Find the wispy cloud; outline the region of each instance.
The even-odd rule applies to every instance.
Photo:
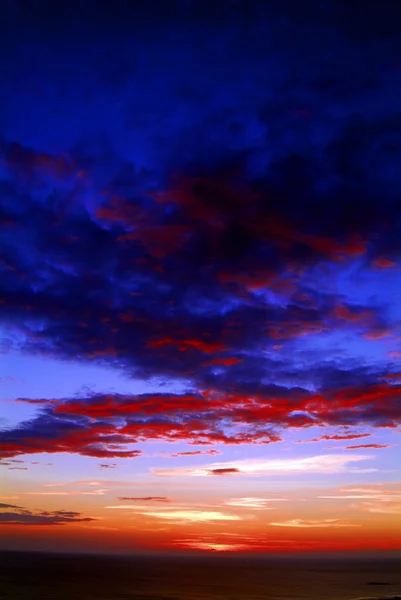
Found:
[[[145,511],[139,513],[142,514],[160,519],[177,522],[191,522],[195,523],[221,521],[236,521],[241,520],[241,517],[237,515],[226,514],[221,512],[215,511],[185,510],[173,510],[169,511]]]
[[[124,487],[132,487],[134,482],[127,480],[75,480],[77,481],[61,482],[55,482],[43,484],[43,487],[49,488],[66,487],[97,487],[105,485],[109,486]]]
[[[123,501],[128,501],[147,502],[169,502],[169,498],[165,497],[157,496],[135,497],[129,497],[123,496],[125,497],[119,497],[118,500]]]
[[[298,440],[297,443],[312,443],[326,441],[340,441],[358,439],[369,437],[371,436],[371,433],[345,432],[346,433],[325,434],[319,437],[308,440]]]
[[[208,450],[185,451],[174,453],[167,456],[169,456],[173,458],[184,457],[188,457],[202,455],[208,455],[212,456],[221,454],[221,452],[215,449],[212,449]]]
[[[395,515],[401,515],[401,503],[399,503],[388,505],[385,504],[379,505],[364,503],[368,511],[372,513],[382,514]]]
[[[103,488],[92,491],[55,491],[43,492],[39,491],[31,492],[23,492],[22,495],[46,496],[78,496],[82,495],[87,496],[101,496],[108,492],[110,489]]]
[[[293,519],[288,521],[276,522],[271,522],[270,525],[280,527],[305,528],[316,528],[339,527],[359,527],[359,524],[346,523],[336,519],[314,520]]]
[[[229,500],[224,504],[231,506],[248,508],[257,509],[273,509],[269,505],[270,503],[281,502],[285,502],[288,500],[285,498],[269,498],[247,497],[243,497],[239,498],[234,498]]]
[[[367,449],[383,449],[388,448],[392,446],[392,444],[382,444],[373,443],[369,444],[363,444],[346,446],[346,450]]]
[[[391,502],[401,497],[401,485],[396,483],[394,484],[376,484],[375,486],[347,487],[338,488],[330,491],[329,493],[316,495],[318,499],[337,500],[372,500],[380,502]]]
[[[182,477],[207,476],[215,474],[230,474],[262,476],[263,475],[273,473],[280,475],[298,473],[311,473],[372,472],[377,469],[361,469],[351,466],[350,463],[365,461],[374,458],[371,456],[363,455],[351,456],[336,454],[330,455],[323,455],[305,458],[277,459],[249,459],[223,463],[215,463],[202,467],[163,469],[156,468],[151,471],[157,475],[171,477]]]

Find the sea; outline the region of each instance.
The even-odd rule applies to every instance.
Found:
[[[290,558],[213,556],[122,556],[55,554],[16,552],[3,552],[0,559],[0,600],[363,600],[401,600],[401,559],[376,559]]]

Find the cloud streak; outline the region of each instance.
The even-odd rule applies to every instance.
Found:
[[[0,524],[5,525],[39,526],[60,525],[71,523],[78,523],[95,521],[93,517],[83,517],[80,512],[62,510],[50,511],[32,511],[16,505],[1,504],[0,508],[9,510],[0,513]]]
[[[303,528],[326,528],[351,527],[357,527],[361,525],[353,523],[346,523],[342,522],[338,519],[311,520],[293,519],[288,521],[278,522],[271,522],[270,524],[271,526],[280,527]]]
[[[273,507],[269,505],[271,503],[280,502],[285,502],[289,499],[283,498],[271,498],[249,497],[245,497],[241,498],[236,498],[226,501],[226,505],[231,506],[252,509],[271,510]]]
[[[189,468],[181,467],[170,469],[161,469],[157,468],[153,469],[153,473],[160,476],[171,477],[200,477],[217,474],[222,475],[238,475],[261,476],[272,473],[280,475],[299,473],[327,473],[358,472],[362,473],[375,471],[377,469],[362,469],[350,465],[350,463],[365,461],[374,458],[367,455],[345,456],[342,454],[333,454],[331,455],[320,455],[306,458],[276,459],[266,460],[268,459],[239,460],[228,463],[216,463],[203,467],[197,467]]]
[[[123,501],[128,501],[147,502],[169,502],[169,498],[165,497],[157,496],[135,497],[127,497],[123,496],[125,497],[119,497],[118,500]]]
[[[169,511],[147,511],[140,512],[140,514],[153,517],[159,519],[176,522],[177,523],[184,522],[193,523],[200,523],[222,521],[237,521],[242,519],[237,515],[231,515],[215,511],[184,510],[173,510]]]

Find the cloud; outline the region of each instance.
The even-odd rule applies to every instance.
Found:
[[[53,414],[52,410],[45,409],[40,415],[31,420],[20,423],[15,429],[2,432],[1,452],[4,457],[17,456],[23,454],[47,452],[45,453],[73,452],[92,457],[101,458],[133,458],[141,455],[142,451],[135,449],[125,449],[123,445],[132,442],[131,438],[119,434],[114,425],[103,421],[94,422],[84,417],[71,417],[61,418]]]
[[[217,552],[238,552],[242,550],[246,550],[248,548],[247,544],[232,543],[206,542],[186,540],[180,540],[176,545],[182,548],[189,548],[197,550],[201,550]]]
[[[280,502],[284,502],[288,500],[284,498],[269,498],[247,497],[242,498],[236,498],[226,501],[226,504],[229,506],[241,507],[245,508],[258,509],[273,509],[268,503]]]
[[[216,468],[208,470],[211,475],[223,476],[226,475],[236,474],[241,472],[239,469],[235,468]]]
[[[361,494],[354,494],[330,495],[326,495],[318,496],[318,498],[322,499],[343,500],[365,499],[371,499],[372,495],[368,493],[363,495],[363,493]]]
[[[110,490],[107,488],[100,488],[89,492],[87,491],[48,491],[44,492],[40,491],[32,492],[24,492],[23,495],[54,496],[71,496],[82,495],[97,496],[101,496]]]
[[[339,500],[367,500],[371,502],[365,502],[358,506],[363,507],[374,507],[391,508],[392,503],[397,503],[401,496],[401,487],[399,483],[388,483],[386,484],[375,484],[368,486],[355,487],[347,486],[333,490],[328,493],[322,494],[317,496],[318,499]]]
[[[222,475],[231,474],[258,476],[274,473],[281,475],[297,473],[314,473],[371,472],[377,469],[360,469],[356,467],[350,466],[350,463],[359,462],[372,459],[372,456],[363,455],[351,456],[345,456],[342,454],[333,454],[331,455],[321,455],[304,458],[278,459],[249,459],[239,460],[228,463],[217,463],[203,467],[197,467],[189,468],[181,467],[170,469],[163,469],[155,468],[151,471],[158,476],[177,477],[206,476],[212,474]]]
[[[373,443],[371,444],[364,444],[356,445],[346,446],[345,450],[365,449],[378,449],[387,448],[392,446],[392,444],[379,444]]]
[[[133,482],[128,480],[107,480],[103,479],[101,480],[78,480],[67,482],[55,482],[44,484],[43,483],[43,487],[49,488],[66,487],[98,487],[104,485],[118,487],[129,487],[133,485]]]
[[[163,503],[171,502],[168,498],[148,497],[139,498],[135,497],[131,499],[127,497],[126,500],[133,500],[135,504],[109,505],[105,507],[106,509],[123,511],[128,510],[133,513],[174,522],[178,523],[191,522],[195,522],[199,523],[203,522],[226,521],[237,521],[243,519],[238,515],[228,514],[217,510],[196,508],[181,504],[169,505],[162,509],[157,510],[152,506],[152,502]]]
[[[188,451],[178,452],[170,455],[170,457],[176,458],[177,457],[188,456],[209,455],[217,455],[221,452],[215,449],[211,449],[209,450],[203,451],[199,450],[193,451]]]
[[[359,439],[371,436],[371,433],[358,433],[353,433],[331,434],[326,434],[321,436],[317,438],[314,438],[310,440],[304,440],[299,443],[307,443],[325,441],[339,441],[348,440]]]
[[[165,497],[155,496],[149,496],[145,497],[119,497],[118,500],[123,501],[129,501],[148,502],[169,502],[169,498]]]
[[[304,528],[324,528],[331,527],[335,528],[340,527],[357,527],[361,525],[357,524],[349,523],[344,523],[337,519],[313,520],[292,519],[287,521],[279,522],[271,522],[270,525],[273,526],[283,527]]]
[[[237,521],[242,519],[237,515],[231,515],[215,511],[185,510],[172,510],[168,511],[145,511],[138,513],[148,516],[169,521],[173,521],[178,523],[182,522],[195,523],[222,521]]]
[[[385,505],[371,505],[373,504],[368,505],[368,511],[372,513],[380,514],[401,515],[401,503],[397,503],[399,504]]]
[[[42,408],[35,417],[3,431],[1,450],[3,458],[38,452],[72,452],[99,458],[130,458],[141,456],[142,452],[131,445],[146,441],[183,441],[193,444],[265,444],[280,441],[282,430],[289,427],[304,428],[315,426],[357,426],[362,424],[380,427],[395,427],[401,416],[401,408],[398,402],[399,385],[382,382],[315,393],[300,387],[288,387],[271,384],[260,387],[250,394],[245,391],[228,392],[206,390],[184,394],[165,394],[161,393],[130,395],[116,394],[93,394],[89,397],[41,401]],[[368,433],[328,435],[319,439],[352,439],[347,436],[366,437]]]
[[[111,16],[101,2],[94,20],[90,3],[84,2],[77,19],[74,3],[65,7],[62,17],[38,7],[34,23],[24,5],[0,20],[10,69],[1,76],[8,117],[2,124],[0,216],[4,231],[0,273],[3,287],[0,308],[4,349],[120,369],[127,377],[185,383],[188,394],[81,394],[80,398],[19,398],[37,411],[34,417],[2,431],[2,456],[9,457],[32,453],[68,452],[100,459],[133,458],[141,454],[131,445],[145,441],[186,441],[192,444],[263,444],[278,442],[286,428],[333,427],[394,427],[400,423],[399,384],[382,378],[395,370],[389,362],[399,357],[399,320],[389,290],[399,289],[401,251],[398,213],[401,124],[397,100],[401,86],[394,62],[399,6],[391,1],[369,8],[328,1],[327,12],[305,6],[301,19],[297,3],[238,3],[228,12],[222,3],[170,3],[155,26],[151,8],[143,3],[127,3]],[[28,61],[20,40],[41,38],[30,45]],[[137,56],[147,56],[146,71]],[[141,88],[132,93],[134,81],[141,81]]]
[[[4,525],[27,525],[34,526],[38,525],[42,526],[49,525],[62,525],[68,523],[77,523],[94,521],[95,519],[91,517],[83,517],[81,513],[73,511],[60,510],[54,511],[31,511],[18,506],[1,504],[0,508],[6,508],[10,511],[0,513],[0,523]]]

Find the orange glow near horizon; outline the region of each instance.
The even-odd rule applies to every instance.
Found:
[[[401,484],[395,483],[332,488],[280,491],[243,497],[228,493],[222,482],[219,487],[219,495],[213,487],[197,501],[184,492],[180,499],[153,495],[120,495],[120,488],[127,485],[123,483],[92,480],[67,484],[43,484],[39,491],[23,488],[19,493],[2,496],[2,505],[21,507],[35,515],[47,515],[66,510],[68,501],[68,512],[84,513],[86,518],[72,522],[49,524],[7,524],[0,527],[1,535],[10,548],[31,548],[53,550],[64,547],[70,551],[139,552],[156,552],[177,551],[223,553],[267,553],[280,554],[326,552],[396,551],[401,549],[400,520]],[[201,494],[202,488],[198,486],[193,491]],[[104,489],[100,485],[111,486]]]

